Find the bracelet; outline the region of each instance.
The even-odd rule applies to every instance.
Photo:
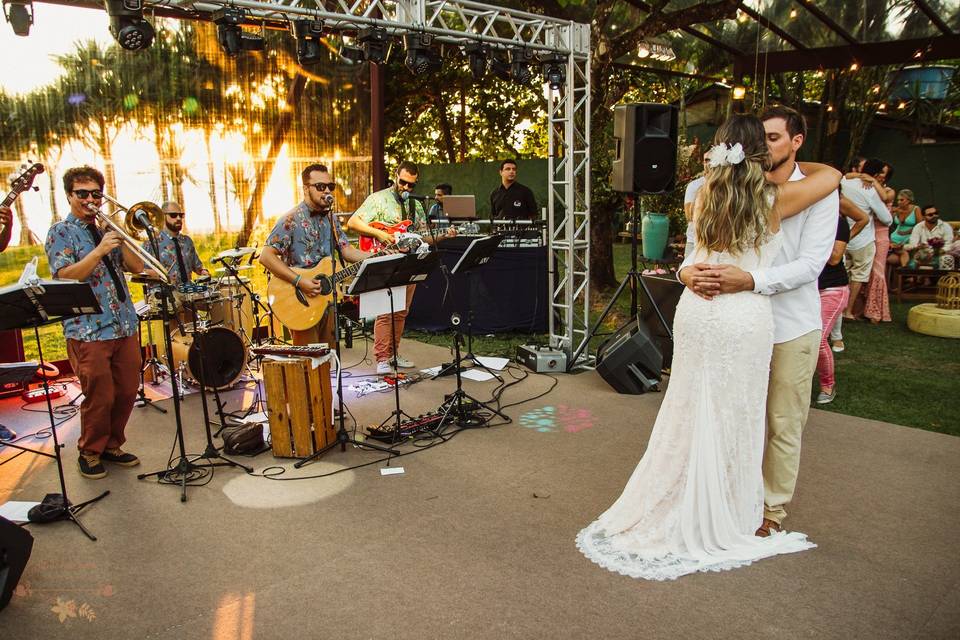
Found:
[[[298,274],[293,282],[293,286],[296,288],[297,288],[302,276],[299,274]]]

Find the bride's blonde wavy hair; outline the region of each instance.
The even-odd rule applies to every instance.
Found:
[[[734,114],[716,131],[713,144],[727,143],[728,147],[738,143],[742,146],[745,157],[741,163],[712,167],[707,163],[704,185],[695,217],[697,243],[709,251],[739,253],[751,246],[757,249],[767,236],[772,207],[774,187],[767,182],[764,172],[770,168],[770,155],[766,144],[764,127],[760,119],[752,115]]]

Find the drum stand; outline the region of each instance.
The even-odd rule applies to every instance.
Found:
[[[135,401],[135,406],[142,407],[149,406],[164,414],[167,414],[167,409],[160,407],[151,399],[145,395],[145,372],[151,369],[153,384],[157,384],[159,377],[167,374],[164,367],[155,356],[155,345],[153,340],[151,322],[149,315],[147,320],[141,319],[138,328],[138,341],[142,342],[142,333],[141,328],[144,321],[147,323],[147,333],[148,341],[145,352],[149,352],[149,357],[143,359],[143,364],[140,371],[140,383],[137,397]]]

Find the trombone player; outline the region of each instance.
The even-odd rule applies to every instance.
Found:
[[[103,174],[93,167],[83,166],[70,169],[63,174],[63,184],[71,210],[66,219],[51,226],[46,237],[45,248],[53,277],[89,282],[102,309],[101,314],[89,314],[65,320],[63,326],[70,363],[79,380],[84,397],[81,407],[81,433],[78,441],[80,474],[85,478],[97,479],[108,475],[104,463],[127,466],[140,464],[136,456],[121,449],[125,441],[125,428],[136,398],[139,384],[140,350],[138,340],[138,319],[122,271],[140,273],[145,263],[130,247],[131,239],[112,229],[103,234],[97,225],[97,212],[102,202],[104,182]]]

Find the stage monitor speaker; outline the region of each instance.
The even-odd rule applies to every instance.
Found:
[[[0,516],[0,610],[4,608],[9,602],[24,570],[31,553],[34,539],[28,531]]]
[[[638,290],[639,294],[639,314],[641,321],[647,329],[663,357],[663,369],[671,369],[673,348],[673,325],[676,308],[685,287],[674,275],[640,275],[641,285]]]
[[[25,358],[21,334],[19,330],[16,329],[0,331],[0,362],[5,363],[11,363],[22,362]],[[19,395],[28,387],[22,382],[11,383],[0,385],[0,398],[15,395]]]
[[[663,364],[663,357],[645,326],[634,320],[617,331],[600,346],[597,353],[597,371],[617,392],[627,394],[640,394],[657,389],[660,381]]]
[[[663,193],[674,189],[677,160],[678,112],[675,106],[649,103],[616,105],[614,109],[614,158],[611,177],[613,190],[621,192],[648,194]]]

